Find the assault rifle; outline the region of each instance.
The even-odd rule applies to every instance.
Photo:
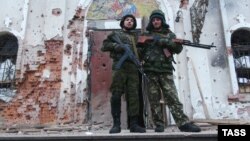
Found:
[[[122,43],[122,42],[118,36],[116,35],[111,38],[115,41],[115,42],[119,44],[119,46],[123,48],[125,52],[124,53],[123,55],[118,62],[115,67],[115,69],[120,69],[125,60],[130,59],[137,67],[137,68],[139,71],[143,76],[143,77],[147,78],[147,77],[143,70],[142,65],[138,59],[131,50],[129,45],[127,44]]]
[[[183,45],[195,47],[206,49],[211,49],[213,47],[217,47],[213,45],[213,43],[210,45],[196,43],[192,43],[192,42],[188,40],[181,39],[175,38],[177,39],[172,39],[173,42],[182,44]],[[162,37],[154,36],[147,36],[143,35],[145,36],[139,36],[138,39],[138,43],[145,43],[145,41],[150,40],[160,39]]]

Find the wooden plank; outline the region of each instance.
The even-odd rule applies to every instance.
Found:
[[[199,91],[200,97],[201,95],[202,104],[204,112],[206,119],[210,119],[210,117],[207,106],[205,102],[205,101],[202,90],[201,89],[200,83],[199,79],[197,75],[196,69],[192,60],[191,59],[190,57],[191,66],[192,64],[193,71],[197,85]]]

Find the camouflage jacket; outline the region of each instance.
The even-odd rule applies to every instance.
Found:
[[[172,62],[174,61],[173,56],[174,54],[178,54],[182,51],[183,47],[181,44],[177,44],[173,42],[172,43],[172,39],[176,38],[176,35],[168,29],[165,29],[159,32],[151,32],[143,33],[147,36],[155,37],[156,40],[150,41],[145,42],[144,44],[140,45],[142,57],[142,59],[144,62],[143,67],[145,72],[150,72],[148,71],[155,72],[163,72],[172,73],[174,69]],[[167,48],[168,56],[165,51],[165,53],[164,54],[164,50],[166,51]]]
[[[137,36],[136,32],[126,32],[121,30],[119,31],[114,31],[108,35],[106,39],[103,42],[103,46],[101,47],[101,51],[106,52],[110,52],[110,56],[113,60],[112,70],[114,67],[122,56],[123,56],[124,52],[125,51],[119,52],[115,50],[115,48],[120,45],[113,40],[112,41],[112,37],[116,35],[117,36],[119,37],[121,41],[125,44],[129,44],[130,46],[131,52],[132,50],[134,54],[135,53],[132,41],[132,37],[136,45],[137,37]],[[133,67],[130,69],[136,69],[136,67],[131,60],[127,59],[122,66],[122,68],[128,68]]]

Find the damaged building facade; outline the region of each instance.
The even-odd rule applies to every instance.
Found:
[[[127,0],[19,0],[10,0],[4,2],[0,15],[1,22],[0,27],[0,126],[25,125],[51,125],[68,124],[91,125],[97,129],[110,128],[112,123],[111,118],[109,101],[110,95],[109,88],[111,80],[111,68],[112,62],[107,54],[100,51],[103,39],[113,30],[119,29],[119,19],[125,14],[132,14],[136,16],[138,25],[137,29],[141,31],[146,24],[142,22],[143,17],[148,17],[152,10],[159,8],[165,13],[167,22],[171,30],[176,33],[177,37],[192,41],[196,43],[209,44],[213,43],[216,47],[209,50],[187,46],[184,46],[182,53],[175,57],[176,61],[175,81],[180,99],[183,103],[185,112],[192,119],[231,119],[250,120],[250,14],[250,2],[246,0]],[[125,103],[123,99],[123,114],[125,115]],[[169,124],[175,124],[169,115]],[[122,120],[127,120],[124,115]]]

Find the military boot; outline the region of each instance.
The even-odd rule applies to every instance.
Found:
[[[132,116],[134,117],[130,117],[130,132],[143,133],[147,132],[146,131],[146,129],[138,125],[138,117],[136,116]]]
[[[156,125],[155,132],[164,132],[164,126],[162,125]]]
[[[121,107],[121,99],[119,95],[120,94],[113,94],[111,98],[111,112],[113,119],[113,125],[109,132],[111,134],[116,133],[120,133],[121,131],[121,125],[120,127],[121,123],[120,121]]]
[[[180,131],[185,132],[200,132],[201,131],[200,127],[199,127],[196,125],[192,123],[187,123],[179,127]]]
[[[116,133],[120,133],[121,131],[121,126],[120,128],[121,122],[120,121],[120,117],[116,116],[113,116],[113,125],[109,132],[111,134]]]

